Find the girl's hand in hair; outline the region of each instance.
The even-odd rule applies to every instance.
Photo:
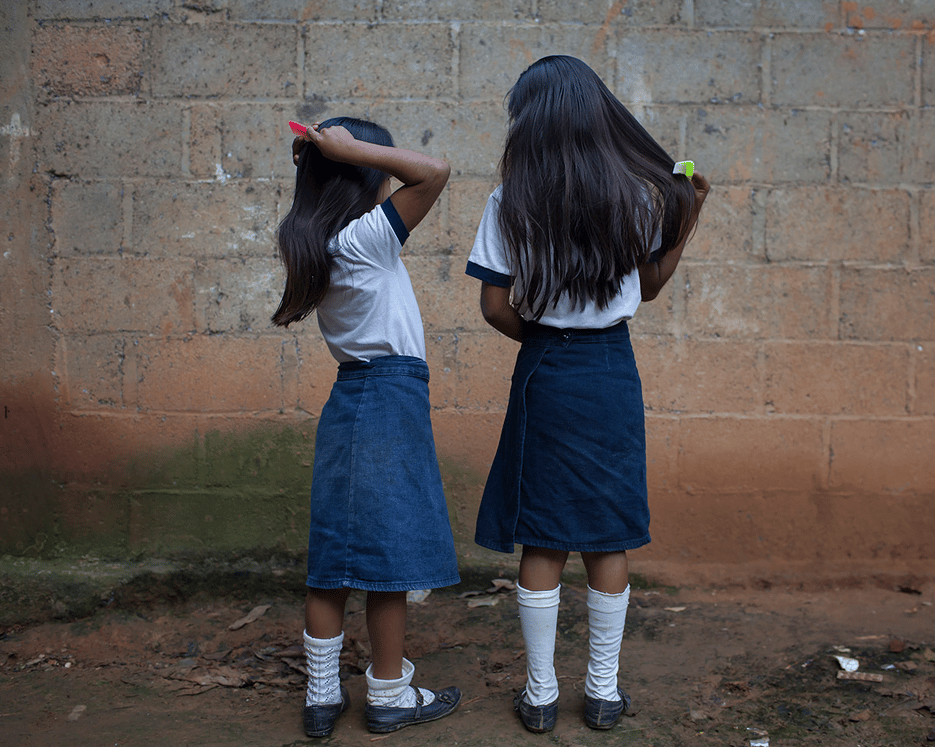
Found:
[[[692,177],[691,181],[695,191],[695,200],[693,213],[695,218],[700,214],[701,209],[710,189],[710,185],[707,179],[701,174],[696,172]]]
[[[307,129],[307,139],[318,147],[322,154],[327,158],[334,161],[347,162],[352,158],[352,154],[358,146],[358,142],[348,130],[341,126],[331,126],[320,130],[317,121]]]

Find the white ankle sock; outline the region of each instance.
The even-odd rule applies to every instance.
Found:
[[[585,694],[590,697],[615,702],[620,699],[617,690],[617,679],[621,644],[625,625],[630,589],[629,585],[621,594],[607,594],[588,587],[589,631],[589,660],[585,686]]]
[[[416,704],[416,689],[410,685],[414,672],[414,666],[407,658],[402,659],[402,676],[395,680],[379,680],[372,675],[373,664],[366,669],[366,678],[368,686],[367,704],[376,706],[400,708],[414,708]],[[435,697],[433,692],[424,688],[418,688],[423,697],[423,705],[428,705],[434,701]]]
[[[340,663],[339,659],[344,637],[344,632],[331,639],[316,639],[303,632],[308,678],[306,705],[327,705],[341,702],[340,681],[339,675]]]
[[[560,585],[554,589],[543,591],[530,591],[517,584],[517,596],[521,626],[526,648],[527,668],[526,702],[538,706],[550,704],[558,698],[558,685],[554,667],[554,653],[556,638],[557,620],[560,597]]]

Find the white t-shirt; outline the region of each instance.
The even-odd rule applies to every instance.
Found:
[[[567,294],[562,294],[556,306],[549,304],[538,321],[544,325],[560,328],[603,329],[632,318],[642,299],[638,271],[634,270],[623,278],[619,291],[605,308],[599,309],[595,302],[589,301],[583,306],[573,304]],[[502,189],[502,185],[497,187],[488,199],[468,262],[466,273],[489,284],[501,287],[512,287],[518,275],[512,266],[499,226],[498,220]],[[526,304],[517,305],[517,310],[524,319],[533,320],[533,315]],[[657,235],[652,248],[657,249],[661,239]],[[514,288],[513,298],[518,298],[522,289]]]
[[[409,234],[390,199],[343,228],[328,246],[337,259],[327,295],[317,309],[319,327],[332,354],[338,362],[365,361],[388,355],[403,355],[425,359],[426,355],[423,326],[419,309],[408,273],[400,258],[402,247]]]

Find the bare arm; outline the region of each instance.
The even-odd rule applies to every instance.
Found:
[[[710,188],[710,184],[705,177],[696,172],[692,178],[692,182],[695,189],[695,201],[690,220],[690,224],[684,239],[675,247],[664,255],[659,261],[645,263],[639,267],[639,273],[642,301],[650,301],[657,297],[659,293],[675,271],[683,251],[697,222],[702,206]]]
[[[335,161],[372,168],[391,175],[404,184],[391,195],[391,200],[407,229],[411,231],[419,224],[434,204],[446,184],[450,171],[449,165],[443,160],[408,150],[377,145],[357,140],[345,128],[338,126],[328,127],[320,130],[317,123],[309,127],[305,138],[297,138],[296,141],[308,140],[317,146],[325,157]],[[294,154],[296,142],[293,146]]]
[[[498,331],[514,340],[522,342],[523,336],[523,320],[516,310],[510,303],[511,289],[497,286],[482,282],[480,302],[481,310],[485,320]]]

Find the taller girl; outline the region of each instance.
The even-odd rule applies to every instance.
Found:
[[[488,324],[522,344],[515,366],[506,418],[477,519],[476,543],[498,551],[513,552],[515,542],[523,545],[518,588],[521,624],[526,646],[528,681],[513,703],[527,729],[538,732],[552,730],[557,715],[558,687],[553,662],[561,576],[569,551],[581,552],[588,578],[590,655],[585,686],[585,721],[591,728],[610,729],[629,705],[629,698],[616,682],[629,593],[627,551],[649,543],[643,400],[627,325],[642,300],[652,300],[672,275],[694,226],[710,185],[702,176],[673,175],[674,162],[584,62],[568,56],[551,56],[534,63],[520,77],[509,94],[510,126],[501,165],[502,183],[488,199],[466,272],[482,281],[481,310]]]

